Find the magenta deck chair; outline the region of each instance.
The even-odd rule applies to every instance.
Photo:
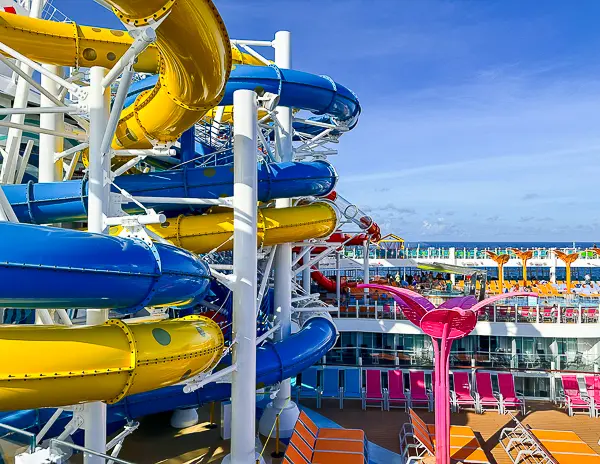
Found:
[[[578,382],[576,375],[563,375],[561,378],[563,386],[563,390],[565,399],[565,407],[567,410],[569,416],[573,416],[576,411],[586,412],[592,414],[590,402],[582,398]]]
[[[363,389],[362,396],[362,407],[364,411],[369,406],[373,406],[380,407],[383,411],[385,402],[384,390],[382,389],[381,376],[381,370],[366,370],[366,388]]]
[[[410,387],[409,408],[422,407],[427,407],[430,412],[431,410],[431,399],[427,392],[425,384],[425,373],[422,371],[409,371]]]
[[[498,384],[500,392],[501,404],[502,411],[505,415],[509,409],[514,409],[525,414],[525,401],[522,395],[517,394],[515,390],[514,379],[513,375],[510,373],[498,373]]]
[[[594,417],[598,417],[600,410],[600,375],[587,375],[583,378],[585,378],[586,389],[589,397],[593,402],[592,404],[594,410],[589,414]]]
[[[471,393],[471,390],[469,378],[469,372],[453,372],[454,388],[452,395],[452,402],[455,409],[458,413],[461,407],[472,407],[476,409],[476,402]]]
[[[485,409],[496,409],[499,413],[501,412],[500,403],[495,395],[492,385],[491,376],[490,372],[476,372],[475,376],[476,378],[476,399],[478,412],[482,414]]]
[[[388,400],[387,409],[394,408],[402,408],[406,409],[408,401],[404,391],[403,378],[403,372],[400,370],[390,370],[388,373]]]

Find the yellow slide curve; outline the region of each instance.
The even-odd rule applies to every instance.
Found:
[[[140,94],[134,104],[124,110],[121,116],[113,146],[117,148],[150,148],[152,144],[172,142],[220,102],[233,62],[256,65],[263,64],[250,55],[231,47],[225,26],[211,0],[110,0],[116,14],[124,23],[140,26],[167,16],[157,30],[157,42],[140,54],[134,67],[137,72],[160,73],[159,83],[151,90]],[[112,67],[134,40],[124,31],[43,20],[1,12],[0,17],[0,34],[3,42],[31,59],[50,64],[75,67],[89,67],[93,66]]]
[[[0,326],[0,352],[5,353],[0,374],[0,410],[13,410],[66,405],[90,401],[116,402],[127,395],[151,390],[174,384],[214,367],[223,352],[223,335],[217,324],[204,316],[188,316],[184,318],[155,322],[125,324],[118,320],[109,320],[104,325],[71,327],[61,326]]]
[[[277,209],[271,208],[258,209],[258,246],[267,246],[309,239],[326,237],[334,231],[337,225],[337,217],[335,209],[329,203],[321,202],[308,205]],[[168,240],[175,245],[198,254],[207,253],[213,250],[224,251],[233,249],[233,211],[219,213],[211,213],[199,216],[182,216],[168,219],[166,223],[147,226],[151,231]]]

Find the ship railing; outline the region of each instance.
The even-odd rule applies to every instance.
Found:
[[[550,304],[529,304],[519,301],[515,303],[497,303],[485,306],[478,313],[478,322],[530,324],[600,324],[600,306],[597,302],[593,303],[571,304],[560,303]],[[373,319],[378,320],[406,320],[401,307],[391,298],[383,296],[376,298],[372,297],[362,298],[350,298],[342,297],[337,315],[338,318]],[[335,305],[335,301],[331,304]]]
[[[410,248],[396,249],[374,248],[370,250],[369,257],[372,259],[449,259],[453,258],[460,259],[490,259],[486,251],[491,251],[497,254],[508,254],[511,259],[519,259],[512,249],[504,248],[475,248],[471,249],[467,248],[459,248],[429,247],[427,248]],[[569,253],[578,252],[581,259],[592,260],[600,259],[594,252],[583,249],[564,248],[560,250]],[[345,256],[351,258],[358,259],[362,259],[364,255],[363,246],[350,246],[345,248]],[[532,259],[549,259],[553,257],[552,249],[541,248],[533,249],[533,254]]]
[[[460,348],[452,351],[449,360],[452,369],[460,369],[505,370],[554,373],[559,372],[577,372],[586,373],[599,372],[600,358],[594,354],[582,353],[556,354],[539,352],[533,353],[514,353],[502,350],[488,351],[467,351]],[[341,365],[371,367],[383,367],[407,369],[420,368],[428,369],[433,367],[433,351],[427,347],[421,347],[408,350],[401,346],[396,349],[390,347],[382,348],[371,348],[366,345],[356,346],[350,344],[346,346],[338,346],[330,350],[322,360],[322,364],[329,365]]]

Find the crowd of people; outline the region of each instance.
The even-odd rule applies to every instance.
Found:
[[[427,272],[424,272],[406,275],[403,278],[398,271],[395,275],[389,274],[387,276],[388,285],[393,285],[404,288],[411,288],[417,291],[422,290],[430,290],[451,291],[452,287],[450,280],[450,274],[439,273],[435,274],[431,271]]]

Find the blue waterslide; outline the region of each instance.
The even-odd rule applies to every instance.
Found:
[[[317,317],[309,320],[299,332],[284,340],[273,343],[267,343],[257,349],[257,384],[271,385],[287,378],[293,377],[312,365],[325,355],[334,345],[337,334],[334,324],[325,318]],[[152,414],[183,408],[194,408],[213,401],[223,401],[231,396],[231,384],[211,383],[192,393],[185,394],[181,385],[168,387],[148,392],[132,395],[113,405],[108,405],[108,427],[112,430],[123,424],[126,419],[133,419]],[[0,414],[0,423],[37,433],[54,412],[53,408],[37,410],[25,410]],[[71,412],[65,412],[50,430],[47,437],[55,436],[61,433],[71,416]]]
[[[39,224],[80,221],[87,221],[87,205],[88,183],[85,179],[64,182],[44,183],[32,183],[1,186],[13,208],[20,222]],[[133,196],[201,198],[215,199],[233,195],[233,166],[191,168],[145,174],[118,176],[114,182]],[[291,162],[273,164],[258,164],[258,201],[268,201],[272,199],[305,196],[325,196],[335,188],[337,175],[332,165],[324,161],[315,161],[307,163]],[[165,213],[180,212],[183,205],[152,203],[146,202],[145,206]],[[133,203],[127,203],[122,206],[126,213],[141,213],[140,208]]]
[[[268,92],[280,96],[279,105],[305,110],[317,115],[326,115],[351,127],[355,125],[362,110],[357,96],[350,89],[336,82],[328,76],[320,76],[300,71],[287,69],[281,69],[274,65],[266,66],[237,65],[232,70],[226,86],[223,98],[219,105],[233,105],[233,94],[236,90],[245,89]],[[132,104],[140,92],[153,88],[157,81],[158,76],[152,76],[132,84],[129,91],[125,106]]]
[[[0,222],[0,307],[17,308],[63,308],[68,309],[85,308],[116,309],[123,313],[135,313],[144,307],[178,303],[201,297],[207,292],[210,284],[209,268],[197,256],[183,249],[158,243],[154,245],[160,260],[160,266],[150,246],[141,240],[123,238],[66,229]]]

